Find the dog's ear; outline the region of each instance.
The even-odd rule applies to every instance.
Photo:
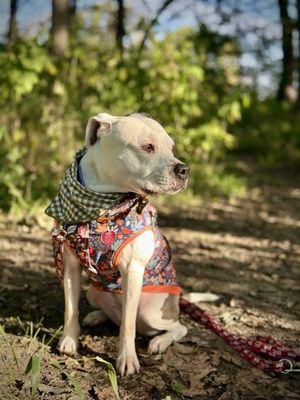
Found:
[[[86,129],[85,146],[87,148],[91,146],[96,143],[97,139],[101,137],[106,136],[111,132],[112,128],[112,119],[110,115],[108,114],[99,114],[95,116],[90,118],[87,125]]]

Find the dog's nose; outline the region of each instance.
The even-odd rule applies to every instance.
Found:
[[[176,175],[182,177],[182,178],[186,178],[189,172],[190,168],[186,165],[182,163],[176,163],[174,167],[174,171]]]

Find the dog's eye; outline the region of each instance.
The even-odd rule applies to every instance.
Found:
[[[155,150],[155,146],[151,143],[147,144],[146,144],[142,146],[142,150],[147,152],[149,153],[153,153]]]

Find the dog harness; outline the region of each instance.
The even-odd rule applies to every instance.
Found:
[[[57,223],[52,232],[54,254],[56,270],[61,283],[63,279],[63,245],[66,245],[78,260],[88,276],[92,284],[100,290],[115,292],[121,292],[121,277],[118,268],[118,260],[122,250],[135,238],[147,230],[152,230],[155,238],[155,250],[145,269],[142,292],[169,293],[179,295],[180,289],[176,280],[174,266],[170,247],[166,239],[158,228],[156,220],[156,210],[149,203],[140,211],[136,196],[118,206],[114,211],[113,216],[99,218],[86,223],[69,225]]]

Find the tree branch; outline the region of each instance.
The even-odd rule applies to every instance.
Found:
[[[9,27],[7,35],[9,44],[14,44],[17,38],[17,19],[16,19],[18,4],[18,0],[11,0],[10,3],[10,14]]]
[[[147,40],[152,28],[156,25],[160,16],[175,0],[165,0],[161,6],[157,11],[156,14],[151,21],[150,21],[148,26],[145,30],[144,35],[140,44],[138,53],[140,58],[145,46]]]
[[[120,53],[122,57],[123,51],[123,39],[126,34],[125,25],[125,11],[124,0],[117,0],[118,6],[117,16],[116,33],[116,42],[120,52]]]

